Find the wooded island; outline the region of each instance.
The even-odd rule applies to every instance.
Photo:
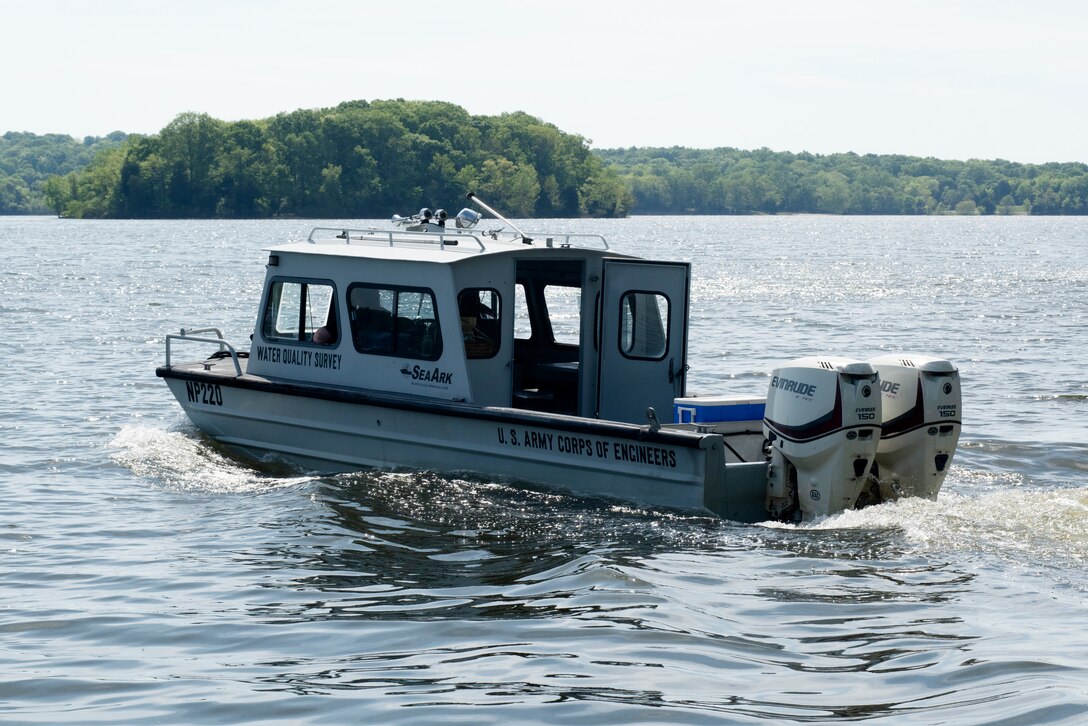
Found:
[[[629,214],[1088,214],[1088,165],[1081,163],[1024,164],[1001,160],[954,161],[896,155],[816,154],[733,149],[643,148],[591,150],[588,140],[522,112],[478,117],[451,103],[392,100],[347,102],[333,108],[300,110],[260,120],[221,121],[204,114],[183,113],[157,134],[145,136],[120,133],[78,141],[70,136],[6,132],[0,139],[0,214],[43,214],[92,218],[382,218],[422,207],[456,206],[471,189],[512,217],[623,216]]]

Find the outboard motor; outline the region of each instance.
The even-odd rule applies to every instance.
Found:
[[[769,451],[767,509],[776,519],[796,519],[798,507],[803,519],[808,520],[853,508],[866,481],[877,450],[881,417],[881,399],[878,373],[870,363],[841,358],[808,357],[795,360],[773,371],[767,400],[763,429]]]
[[[881,381],[882,403],[882,428],[873,476],[881,502],[907,496],[919,496],[932,500],[936,498],[946,476],[957,446],[961,428],[961,391],[958,369],[949,361],[925,355],[891,354],[870,359],[869,363],[878,371]]]

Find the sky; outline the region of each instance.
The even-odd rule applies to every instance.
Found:
[[[587,139],[593,148],[644,146],[728,147],[816,153],[891,153],[952,159],[1006,159],[1019,162],[1088,161],[1088,3],[1080,0],[719,0],[670,0],[651,4],[637,0],[406,2],[354,0],[0,0],[0,130],[99,136],[116,130],[154,134],[182,112],[206,113],[224,120],[257,119],[300,108],[326,108],[344,101],[396,98],[449,101],[476,115],[523,111]]]

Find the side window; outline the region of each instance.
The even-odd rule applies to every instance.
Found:
[[[462,336],[464,341],[467,358],[471,359],[490,358],[497,354],[500,347],[501,325],[501,311],[500,296],[496,290],[488,288],[468,288],[461,291],[457,298]]]
[[[557,343],[576,346],[580,344],[581,324],[580,320],[581,310],[581,288],[559,285],[545,285],[544,290],[544,297],[549,321],[552,331],[553,340]]]
[[[335,345],[339,339],[339,328],[335,300],[335,290],[332,284],[324,281],[274,280],[270,286],[262,323],[262,336],[271,341],[311,342],[323,345]]]
[[[668,347],[669,300],[659,293],[641,292],[626,292],[621,299],[620,350],[625,357],[638,359],[659,360],[665,357]]]
[[[373,285],[353,284],[348,291],[351,333],[355,347],[361,353],[396,356],[432,360],[438,359],[441,354],[441,344],[433,292],[424,288],[382,287]]]

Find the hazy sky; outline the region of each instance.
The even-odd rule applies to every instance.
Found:
[[[0,130],[100,135],[113,131],[155,133],[183,111],[203,112],[225,120],[268,117],[281,111],[331,106],[346,100],[396,98],[451,101],[478,115],[522,110],[591,140],[596,149],[622,146],[765,147],[779,151],[898,153],[955,159],[1002,158],[1026,162],[1088,160],[1088,3],[1080,0],[880,0],[616,1],[600,0],[409,2],[350,0],[95,0],[0,0]]]

